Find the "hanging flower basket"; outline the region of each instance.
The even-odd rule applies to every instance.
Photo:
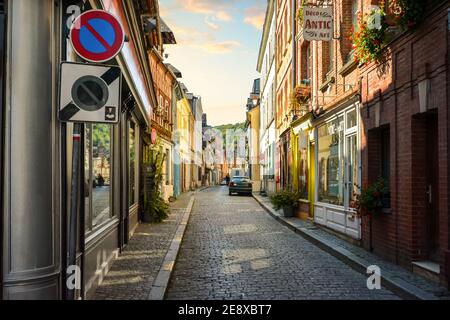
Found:
[[[301,85],[296,86],[294,90],[294,97],[299,104],[304,104],[308,102],[311,97],[311,87],[308,85],[301,84]]]
[[[355,50],[355,54],[354,58],[362,64],[367,64],[373,62],[380,63],[383,61],[385,45],[385,37],[386,31],[389,26],[386,22],[386,15],[383,9],[377,9],[365,14],[365,15],[360,14],[358,18],[358,30],[353,30],[350,38],[353,43],[353,49]]]
[[[396,1],[391,1],[389,5],[390,7],[390,11],[393,12],[393,18],[396,24],[404,31],[412,30],[416,28],[422,22],[424,18],[425,6],[425,0],[413,0],[415,1],[407,0],[398,0]]]

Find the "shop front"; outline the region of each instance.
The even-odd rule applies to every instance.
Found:
[[[314,221],[318,224],[357,240],[361,240],[361,219],[356,215],[355,202],[361,175],[360,165],[359,103],[353,100],[351,103],[347,103],[347,107],[343,106],[334,109],[333,114],[323,117],[315,122],[315,133],[316,147],[315,152],[316,184],[314,210]]]
[[[8,52],[2,73],[1,106],[5,103],[1,141],[6,144],[0,148],[4,153],[1,178],[1,188],[4,201],[1,205],[1,285],[2,299],[86,299],[91,298],[114,258],[126,244],[139,220],[141,190],[142,134],[148,127],[148,115],[156,99],[151,97],[145,70],[137,44],[138,38],[128,25],[129,20],[125,18],[125,8],[120,0],[95,2],[99,9],[106,7],[120,20],[129,38],[118,57],[105,64],[119,66],[123,76],[119,124],[87,123],[66,123],[58,120],[59,70],[61,61],[81,62],[73,50],[68,37],[68,22],[72,13],[67,8],[80,5],[80,0],[0,1],[0,35],[9,35],[4,39],[0,37],[0,44],[5,43],[9,51],[2,47],[0,52]],[[74,274],[79,278],[82,285],[74,290],[66,287],[68,277]],[[81,12],[93,9],[89,2],[85,2],[79,8]],[[80,143],[79,156],[74,153],[74,142]],[[75,266],[68,259],[69,253],[75,256]],[[80,167],[78,174],[74,175],[74,167]],[[127,18],[134,19],[131,11]],[[68,234],[76,234],[73,239]]]
[[[314,160],[315,148],[314,131],[312,125],[313,114],[309,113],[292,123],[292,132],[291,143],[293,162],[292,171],[293,189],[299,192],[300,198],[297,215],[303,219],[313,219],[314,205]]]
[[[292,163],[292,157],[290,139],[291,141],[291,132],[290,128],[281,134],[278,144],[280,152],[279,152],[280,176],[279,183],[281,191],[282,190],[292,187],[291,170],[290,166]]]
[[[152,92],[148,83],[146,68],[141,62],[146,53],[139,50],[139,40],[131,30],[126,14],[127,9],[120,2],[110,1],[103,1],[102,6],[96,8],[107,7],[121,22],[125,32],[130,38],[115,61],[107,62],[120,66],[123,75],[122,88],[122,101],[119,125],[95,124],[85,124],[84,137],[84,203],[82,216],[85,220],[84,230],[80,230],[82,242],[80,246],[79,260],[83,273],[83,288],[80,294],[85,300],[92,297],[114,259],[127,244],[138,225],[143,208],[143,165],[146,142],[145,136],[149,129],[150,114],[156,98],[151,98]],[[73,131],[68,130],[69,137]]]

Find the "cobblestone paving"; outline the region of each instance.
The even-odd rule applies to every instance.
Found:
[[[101,285],[97,290],[94,297],[95,300],[144,300],[148,299],[152,284],[160,269],[171,242],[179,224],[188,205],[191,194],[183,194],[180,199],[171,205],[171,214],[167,220],[160,224],[141,224],[137,229],[124,251],[114,263]]]
[[[226,187],[209,189],[197,195],[195,204],[168,292],[168,299],[192,299],[196,300],[219,299],[373,299],[398,299],[393,293],[384,289],[372,291],[366,288],[366,278],[337,259],[302,238],[270,217],[252,197],[229,197]]]
[[[307,221],[296,218],[284,218],[288,221],[295,223],[295,225],[301,228],[308,228],[310,232],[311,232],[318,236],[328,243],[345,249],[358,257],[368,261],[372,265],[376,265],[380,267],[382,271],[387,270],[394,276],[427,292],[434,295],[438,298],[445,300],[450,300],[450,294],[449,290],[430,281],[418,275],[413,273],[398,265],[393,264],[370,252],[362,248],[337,237],[330,233],[320,228],[314,226],[312,222]],[[265,205],[271,206],[270,202],[268,198],[258,197]]]

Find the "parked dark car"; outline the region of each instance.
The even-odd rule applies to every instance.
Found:
[[[252,195],[253,188],[253,184],[250,179],[249,177],[234,177],[231,181],[229,185],[229,195],[231,196],[233,193],[242,194]]]

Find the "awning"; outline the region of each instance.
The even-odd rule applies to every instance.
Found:
[[[163,41],[163,44],[176,44],[176,40],[173,32],[172,31],[164,21],[161,17],[160,21],[161,23],[161,33]]]

